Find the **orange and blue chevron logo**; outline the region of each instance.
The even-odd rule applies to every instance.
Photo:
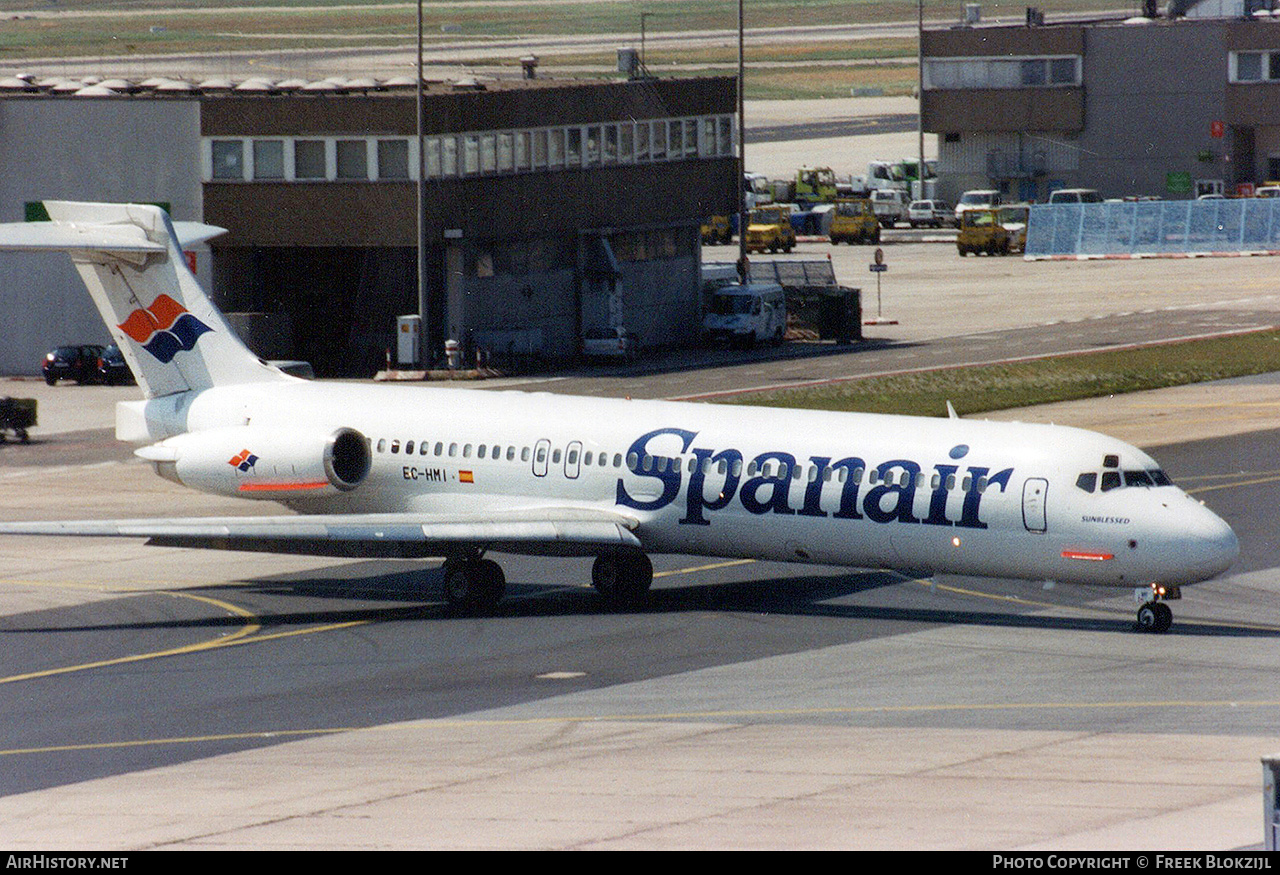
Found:
[[[179,351],[192,351],[201,335],[212,330],[168,295],[162,294],[149,307],[136,309],[118,327],[154,357],[167,365]]]
[[[259,457],[252,453],[248,449],[244,449],[239,453],[230,459],[228,463],[242,472],[246,473],[254,467]]]

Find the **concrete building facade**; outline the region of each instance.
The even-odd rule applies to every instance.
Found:
[[[369,375],[397,352],[396,317],[417,312],[418,173],[423,172],[427,302],[423,331],[426,362],[441,358],[446,340],[457,341],[467,353],[564,357],[575,355],[584,336],[624,329],[643,347],[692,342],[700,322],[699,225],[705,216],[735,209],[737,176],[734,79],[722,78],[609,82],[525,81],[433,84],[423,97],[423,151],[418,148],[414,88],[370,83],[337,88],[244,90],[222,85],[169,95],[70,97],[24,93],[0,100],[0,153],[7,168],[35,165],[26,179],[6,172],[5,218],[22,221],[25,204],[52,197],[165,202],[177,219],[198,219],[229,229],[212,243],[204,280],[256,350],[267,357],[307,359],[321,375]],[[83,291],[68,266],[62,322],[50,315],[25,321],[44,326],[0,360],[0,371],[25,373],[52,344],[103,340]],[[0,258],[0,314],[50,299],[48,290],[20,289],[21,255]]]
[[[939,135],[939,195],[953,199],[966,189],[997,188],[1009,199],[1044,201],[1055,188],[1094,188],[1104,197],[1152,196],[1182,198],[1213,192],[1232,193],[1280,176],[1280,22],[1269,15],[1251,19],[1134,19],[1081,23],[959,27],[925,32],[923,112],[924,129]]]

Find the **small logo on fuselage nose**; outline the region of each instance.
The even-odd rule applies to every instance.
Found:
[[[201,335],[212,330],[168,295],[162,294],[156,298],[149,307],[136,309],[118,327],[161,363],[169,364],[179,351],[192,351]]]
[[[239,453],[230,459],[228,463],[243,473],[246,473],[254,467],[259,457],[251,453],[248,449],[244,449]]]

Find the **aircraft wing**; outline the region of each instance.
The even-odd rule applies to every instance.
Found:
[[[0,523],[0,535],[91,536],[145,538],[155,545],[349,557],[416,557],[439,556],[475,549],[546,555],[592,555],[602,548],[641,545],[634,533],[637,519],[607,511],[585,508],[534,508],[514,511],[479,514],[347,514],[133,519]]]

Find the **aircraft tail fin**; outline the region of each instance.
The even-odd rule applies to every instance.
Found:
[[[181,247],[226,233],[223,229],[191,222],[173,223],[163,209],[152,205],[45,201],[50,222],[0,224],[0,249],[31,251],[67,251],[147,398],[223,385],[293,379],[259,359],[242,342],[210,300],[189,269]]]

